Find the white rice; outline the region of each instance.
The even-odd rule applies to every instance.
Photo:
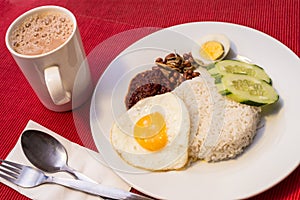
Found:
[[[214,79],[204,72],[201,72],[201,76],[184,82],[173,91],[176,95],[184,101],[189,111],[191,124],[191,130],[189,142],[189,156],[191,160],[204,160],[209,162],[213,162],[233,158],[240,154],[252,141],[256,133],[257,127],[260,120],[260,115],[261,109],[258,107],[244,105],[229,99],[219,94],[214,83]]]

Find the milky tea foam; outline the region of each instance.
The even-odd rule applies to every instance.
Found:
[[[70,36],[72,34],[74,25],[69,16],[63,13],[56,11],[44,11],[32,15],[28,17],[15,28],[9,38],[11,45],[16,52],[25,55],[38,55],[46,53],[51,51],[55,49],[64,43]]]

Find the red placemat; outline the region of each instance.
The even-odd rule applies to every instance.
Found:
[[[72,112],[56,113],[48,110],[40,103],[6,48],[4,38],[6,30],[11,22],[22,13],[32,8],[43,5],[57,5],[65,7],[73,12],[77,18],[79,27],[87,54],[91,52],[98,44],[118,33],[128,30],[143,27],[167,27],[178,24],[197,21],[218,21],[234,23],[254,28],[276,38],[300,56],[300,0],[294,0],[238,0],[220,0],[210,1],[204,0],[196,1],[156,1],[152,0],[148,1],[129,0],[117,1],[108,1],[84,0],[80,1],[72,0],[65,1],[35,0],[24,1],[20,0],[1,0],[0,5],[1,9],[0,14],[0,59],[1,63],[0,84],[0,99],[1,103],[0,120],[0,136],[1,146],[0,157],[4,158],[13,147],[29,119],[31,119],[71,140],[80,144],[88,142],[90,148],[95,148],[92,141],[87,137],[84,142],[76,133],[78,127],[75,126]],[[299,166],[295,171],[280,183],[262,194],[253,197],[253,199],[285,199],[289,200],[300,199],[300,171]],[[26,199],[27,198],[0,183],[0,199]],[[89,127],[85,127],[85,119],[78,123],[81,128],[89,132]],[[105,69],[99,69],[101,73]]]

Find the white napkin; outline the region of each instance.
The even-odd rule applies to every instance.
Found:
[[[101,182],[101,184],[118,188],[129,191],[131,187],[127,184],[110,169],[110,168],[99,162],[100,157],[99,153],[97,153],[89,149],[83,147],[66,139],[33,121],[29,121],[24,131],[28,129],[32,129],[39,130],[43,131],[53,136],[63,144],[67,151],[68,155],[68,165],[77,170],[81,172],[91,178],[97,182]],[[33,188],[22,188],[8,182],[0,177],[0,181],[5,184],[14,189],[20,193],[32,199],[41,200],[51,200],[55,199],[74,200],[97,200],[101,199],[100,197],[89,195],[85,193],[73,190],[59,185],[53,184],[46,184]],[[5,160],[14,161],[23,164],[27,165],[32,166],[25,156],[22,149],[21,144],[20,137],[17,143]],[[52,173],[54,174],[45,173],[48,175],[60,177],[74,178],[72,176],[64,172],[60,172],[58,173]]]

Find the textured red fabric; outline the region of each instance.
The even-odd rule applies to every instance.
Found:
[[[95,149],[93,142],[89,135],[79,137],[76,131],[90,132],[89,128],[85,123],[88,116],[88,112],[79,110],[88,108],[88,103],[78,110],[80,118],[76,117],[76,112],[55,113],[46,109],[39,101],[6,48],[4,40],[5,33],[10,23],[19,15],[32,8],[43,5],[59,5],[65,7],[73,12],[77,18],[79,27],[87,54],[91,52],[98,44],[116,34],[124,31],[142,27],[166,27],[183,23],[199,21],[220,21],[234,23],[254,28],[263,32],[279,40],[293,51],[300,57],[300,0],[294,0],[218,0],[210,1],[206,0],[180,1],[175,0],[171,1],[155,0],[144,1],[134,0],[69,0],[65,1],[53,0],[0,0],[0,71],[0,100],[1,104],[0,117],[0,158],[5,158],[16,142],[27,122],[31,119],[73,141],[80,144],[84,144],[90,148]],[[300,199],[300,167],[281,182],[272,188],[250,199],[274,199],[291,200]],[[27,198],[0,183],[0,199],[16,199],[25,200]],[[104,72],[102,67],[98,73]],[[76,119],[76,127],[74,121],[74,115]],[[116,49],[117,52],[123,49]]]

